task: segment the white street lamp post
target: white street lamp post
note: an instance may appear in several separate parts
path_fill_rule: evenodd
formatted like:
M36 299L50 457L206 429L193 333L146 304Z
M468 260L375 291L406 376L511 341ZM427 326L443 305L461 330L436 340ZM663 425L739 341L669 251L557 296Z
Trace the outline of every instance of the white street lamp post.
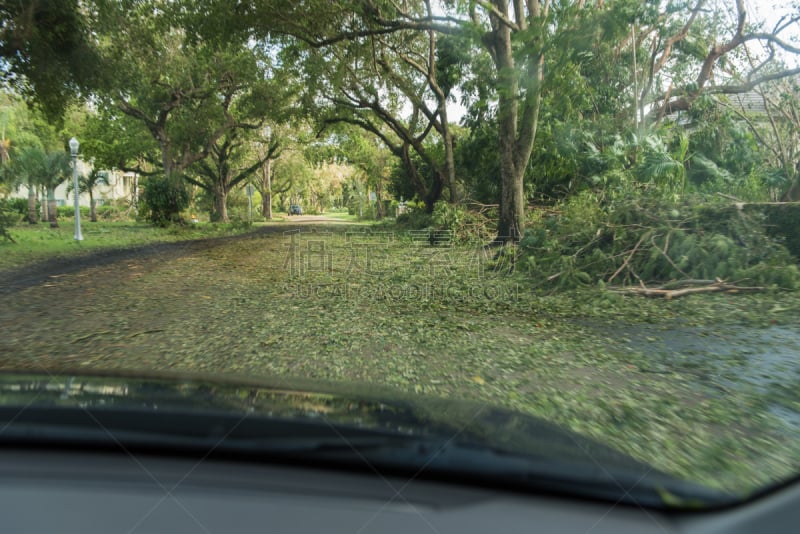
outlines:
M79 189L77 165L77 157L79 146L79 141L74 137L69 140L69 144L73 166L73 183L75 230L74 237L75 241L82 241L83 237L81 231L79 197Z

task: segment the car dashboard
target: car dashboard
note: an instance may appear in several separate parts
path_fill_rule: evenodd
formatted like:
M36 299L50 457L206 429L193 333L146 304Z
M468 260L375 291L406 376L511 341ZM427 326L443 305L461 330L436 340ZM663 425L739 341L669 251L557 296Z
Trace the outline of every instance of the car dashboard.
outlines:
M0 455L0 500L3 511L3 531L19 534L49 532L92 534L169 532L175 534L203 532L232 534L259 532L393 533L397 532L468 533L479 532L682 533L792 532L800 519L800 487L795 484L745 505L712 512L668 512L609 502L583 500L533 493L521 493L412 477L385 476L373 471L357 472L289 465L190 458L168 455L121 452L89 453L79 450L5 448Z

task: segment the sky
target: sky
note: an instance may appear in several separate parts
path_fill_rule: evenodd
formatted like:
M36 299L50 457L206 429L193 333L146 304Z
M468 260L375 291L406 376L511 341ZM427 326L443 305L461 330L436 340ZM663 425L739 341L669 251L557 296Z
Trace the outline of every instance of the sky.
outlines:
M750 21L756 21L763 20L766 24L764 29L768 31L772 29L778 23L782 16L796 15L800 14L800 3L796 3L793 7L791 2L787 0L782 1L766 0L745 0L745 6L748 11L748 17ZM800 24L795 24L785 29L780 35L782 39L796 46L800 46ZM779 57L790 67L796 67L800 66L800 56L788 53L781 53Z

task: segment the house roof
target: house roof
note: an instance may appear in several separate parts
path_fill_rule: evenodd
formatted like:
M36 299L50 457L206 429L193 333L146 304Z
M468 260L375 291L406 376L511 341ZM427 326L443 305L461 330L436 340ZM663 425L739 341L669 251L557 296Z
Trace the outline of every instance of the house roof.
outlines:
M727 95L733 105L743 112L748 113L766 114L767 112L763 97L758 93L754 91L750 91L744 93Z

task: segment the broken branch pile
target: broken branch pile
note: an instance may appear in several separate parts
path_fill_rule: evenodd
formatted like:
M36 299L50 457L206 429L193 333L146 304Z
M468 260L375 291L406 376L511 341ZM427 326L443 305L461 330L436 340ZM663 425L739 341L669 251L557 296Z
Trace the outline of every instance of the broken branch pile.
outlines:
M653 297L674 298L688 294L727 291L759 291L768 287L800 289L800 272L797 259L789 253L779 238L772 236L766 217L758 211L739 209L726 200L711 202L704 198L688 198L677 202L643 195L603 202L587 194L574 196L553 211L539 215L520 244L520 265L529 272L540 287L562 288L614 284L621 291ZM677 282L710 281L702 287L674 287Z

